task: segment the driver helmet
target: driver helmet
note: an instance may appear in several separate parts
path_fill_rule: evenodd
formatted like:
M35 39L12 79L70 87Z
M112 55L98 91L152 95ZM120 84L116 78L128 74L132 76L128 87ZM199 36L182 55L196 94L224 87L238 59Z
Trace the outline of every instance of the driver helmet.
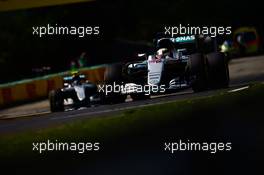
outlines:
M82 78L80 76L78 71L75 71L71 73L72 75L72 77L73 83L78 85L82 83Z
M164 57L169 56L169 50L166 48L160 48L157 52L157 56L160 58L166 58Z

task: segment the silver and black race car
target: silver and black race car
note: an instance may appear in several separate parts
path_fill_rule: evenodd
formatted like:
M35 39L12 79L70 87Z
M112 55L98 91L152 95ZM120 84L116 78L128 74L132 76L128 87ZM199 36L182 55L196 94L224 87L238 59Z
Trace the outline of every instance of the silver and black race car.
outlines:
M229 73L227 60L224 55L218 51L213 38L202 36L180 36L175 38L165 37L156 38L156 51L154 54L148 55L141 54L137 60L131 62L114 64L109 66L106 70L106 83L115 84L120 84L123 88L119 94L115 93L116 96L123 96L122 100L125 96L129 94L133 100L137 100L149 98L149 96L161 93L173 92L190 87L196 92L211 89L227 87L229 84Z
M150 55L144 54L139 54L138 58L133 61L113 64L106 67L103 84L97 85L87 81L84 75L77 75L64 77L64 88L51 91L49 95L50 103L50 108L52 112L65 110L65 107L76 109L83 106L87 107L96 104L107 104L124 102L129 94L133 100L137 100L148 99L152 95L175 92L190 87L196 92L203 91L209 89L223 88L229 86L229 73L227 60L223 53L218 51L213 39L209 37L199 36L180 36L175 38L165 37L156 38L156 52Z
M77 109L81 107L88 107L92 105L96 104L100 101L98 92L97 85L92 83L86 79L85 75L78 74L74 74L63 78L64 82L64 87L60 89L50 91L49 95L50 107L51 112L53 112L64 111L66 108L71 109Z

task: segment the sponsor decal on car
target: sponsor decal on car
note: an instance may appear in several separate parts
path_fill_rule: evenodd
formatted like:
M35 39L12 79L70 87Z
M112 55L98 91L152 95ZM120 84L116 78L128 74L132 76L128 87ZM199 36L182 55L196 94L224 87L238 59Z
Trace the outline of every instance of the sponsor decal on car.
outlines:
M171 38L171 41L176 43L187 42L193 42L195 40L195 36L193 35L189 36L182 36L174 38Z

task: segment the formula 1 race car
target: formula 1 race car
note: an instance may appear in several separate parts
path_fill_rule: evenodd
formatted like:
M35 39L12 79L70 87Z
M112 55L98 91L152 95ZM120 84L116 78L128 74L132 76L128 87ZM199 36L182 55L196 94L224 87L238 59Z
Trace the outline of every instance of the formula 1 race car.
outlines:
M53 112L64 111L66 107L70 108L77 109L81 107L88 107L92 105L96 104L100 101L98 92L97 85L94 84L88 81L85 77L85 75L80 75L75 73L74 75L63 77L64 83L64 87L60 89L54 90L52 90L49 94L50 109L52 113Z
M256 28L252 27L243 27L236 29L233 33L233 37L225 40L221 45L220 47L222 52L224 53L231 58L240 56L255 55L262 52L263 50L263 44L261 41L259 33Z
M105 78L107 83L116 85L121 83L122 89L119 94L115 93L111 94L115 99L119 96L121 101L125 99L125 96L129 94L133 100L139 100L149 98L150 95L162 93L173 92L190 87L196 92L203 91L208 89L223 88L229 86L229 73L227 60L223 54L217 51L218 46L216 46L213 38L202 36L180 36L175 38L165 37L155 38L156 51L157 50L155 54L148 55L141 54L135 61L124 63L113 64L107 68Z

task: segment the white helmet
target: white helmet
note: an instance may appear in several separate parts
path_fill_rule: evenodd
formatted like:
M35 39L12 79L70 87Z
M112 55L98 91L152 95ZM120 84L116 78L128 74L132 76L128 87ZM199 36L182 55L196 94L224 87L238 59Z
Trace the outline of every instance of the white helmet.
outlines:
M169 54L169 50L166 48L162 48L158 50L157 53L158 56L168 56Z

